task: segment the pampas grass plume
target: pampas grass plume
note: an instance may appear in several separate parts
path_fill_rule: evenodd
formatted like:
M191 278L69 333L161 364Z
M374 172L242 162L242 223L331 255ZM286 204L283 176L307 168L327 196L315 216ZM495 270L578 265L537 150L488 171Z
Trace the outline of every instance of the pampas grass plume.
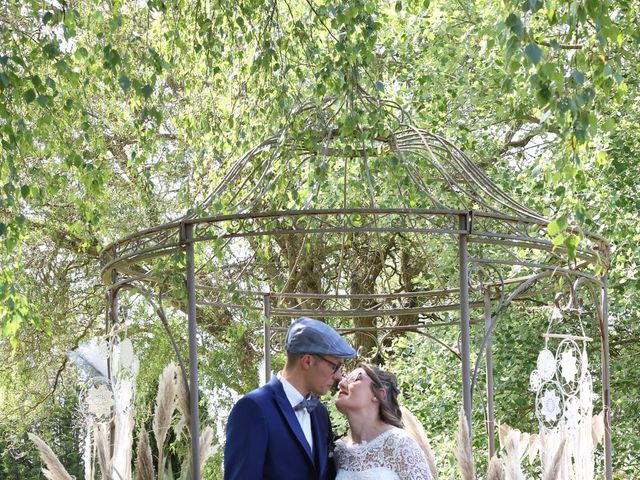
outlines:
M202 472L207 461L213 455L214 451L212 444L214 435L213 430L211 426L207 426L201 433L200 440L200 471Z
M154 476L155 478L153 463L151 447L150 447L148 434L145 429L142 429L139 440L137 457L136 462L136 480L154 480Z
M73 480L73 478L67 471L51 449L41 438L34 434L28 433L30 440L35 444L39 451L41 457L48 469L42 469L44 475L50 480Z
M163 454L166 437L171 424L176 404L176 395L175 366L171 362L164 370L160 376L158 390L156 398L156 406L152 426L159 453L158 459L159 479L164 471L164 458Z
M461 409L459 418L457 444L455 450L455 454L461 474L463 480L472 480L475 478L473 457L471 447L471 443L467 420L466 416L463 410Z
M410 435L414 438L425 454L431 475L432 475L433 480L438 480L438 474L437 472L435 455L431 447L430 443L422 425L414 415L409 410L401 406L402 420L405 428Z
M501 446L503 449L507 441L508 434L511 429L511 427L507 424L499 424L498 428L498 432L499 442Z
M521 456L520 450L520 432L517 430L510 429L507 435L505 446L506 455L505 468L505 476L507 480L524 480L524 475L521 468L520 460Z
M598 414L592 417L592 433L593 449L603 440L605 430L604 423L604 411L602 411Z
M487 476L487 480L502 480L503 476L503 463L501 459L495 454L491 459L489 466L488 474Z
M531 434L529 438L529 443L527 451L529 464L532 464L537 457L541 447L540 444L540 438L538 434Z

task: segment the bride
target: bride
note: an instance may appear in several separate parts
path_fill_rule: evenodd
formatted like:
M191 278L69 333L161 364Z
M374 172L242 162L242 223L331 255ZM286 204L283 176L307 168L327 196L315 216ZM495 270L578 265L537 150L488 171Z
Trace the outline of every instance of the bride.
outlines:
M334 458L337 470L336 480L431 480L432 477L425 454L414 438L403 428L402 415L397 399L399 392L394 374L361 363L357 368L339 382L336 406L339 411L346 416L350 427L350 432L335 444Z

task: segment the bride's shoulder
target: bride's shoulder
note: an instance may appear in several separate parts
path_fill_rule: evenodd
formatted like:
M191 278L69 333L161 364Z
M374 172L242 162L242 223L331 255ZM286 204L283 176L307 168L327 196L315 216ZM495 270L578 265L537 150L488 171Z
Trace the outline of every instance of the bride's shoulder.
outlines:
M405 429L393 426L392 428L388 430L388 438L392 440L402 439L407 438L412 438L411 436Z
M397 427L393 427L389 432L388 436L386 437L386 441L388 445L392 445L397 448L400 447L407 447L411 448L415 447L419 448L419 446L415 440L407 430Z

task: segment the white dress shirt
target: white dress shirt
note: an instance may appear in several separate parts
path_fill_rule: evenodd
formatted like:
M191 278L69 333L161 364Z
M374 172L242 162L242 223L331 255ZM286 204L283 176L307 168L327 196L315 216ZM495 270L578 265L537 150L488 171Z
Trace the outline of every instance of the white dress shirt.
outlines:
M311 428L310 415L305 407L294 411L299 422L305 437L313 452L313 441ZM291 384L278 373L277 378L281 381L283 388L288 400L293 408L301 402L305 397Z

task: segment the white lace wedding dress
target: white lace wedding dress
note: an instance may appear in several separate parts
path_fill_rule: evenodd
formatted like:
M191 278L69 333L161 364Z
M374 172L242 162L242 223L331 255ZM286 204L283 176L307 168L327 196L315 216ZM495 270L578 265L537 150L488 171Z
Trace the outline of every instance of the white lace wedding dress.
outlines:
M370 442L348 446L341 440L336 441L334 454L337 470L336 480L432 480L425 455L414 439L403 429L394 427L379 435Z

